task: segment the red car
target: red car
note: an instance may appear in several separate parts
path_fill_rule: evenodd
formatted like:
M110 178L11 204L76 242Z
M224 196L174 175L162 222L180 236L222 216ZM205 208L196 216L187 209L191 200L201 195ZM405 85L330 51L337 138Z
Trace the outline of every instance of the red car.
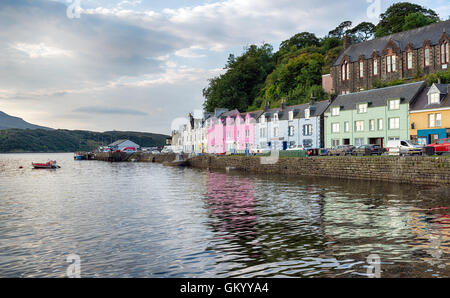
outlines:
M435 151L436 154L440 155L444 153L446 153L450 154L450 138L446 138L444 139L440 139L435 142L435 143L427 145L427 147L434 147Z

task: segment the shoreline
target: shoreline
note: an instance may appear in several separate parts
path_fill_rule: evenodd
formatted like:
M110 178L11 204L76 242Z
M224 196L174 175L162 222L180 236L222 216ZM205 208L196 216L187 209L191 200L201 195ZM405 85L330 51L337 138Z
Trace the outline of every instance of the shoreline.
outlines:
M337 156L330 157L326 156L314 157L280 157L276 163L262 165L260 156L240 156L236 155L226 156L203 155L190 158L186 160L186 166L194 168L221 170L236 170L249 173L276 174L295 176L324 177L357 180L391 182L407 184L450 187L450 157L409 157L387 156L355 157L347 156L343 157ZM164 163L170 166L172 161L176 159L176 154L134 154L130 155L122 154L111 155L106 153L95 154L95 160L115 162L139 162Z

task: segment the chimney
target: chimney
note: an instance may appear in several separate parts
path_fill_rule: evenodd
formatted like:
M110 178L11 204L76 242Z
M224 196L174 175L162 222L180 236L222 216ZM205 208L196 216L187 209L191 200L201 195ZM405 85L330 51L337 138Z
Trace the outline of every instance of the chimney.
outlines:
M344 50L351 46L352 42L350 36L347 34L345 34L343 38L343 44Z
M268 101L267 100L264 108L264 112L265 112L270 109L270 102Z
M313 92L311 93L310 102L310 106L313 106L317 100L314 96Z
M441 78L442 77L438 76L438 84L441 84Z
M284 97L282 100L281 107L281 108L283 112L286 108L286 100Z

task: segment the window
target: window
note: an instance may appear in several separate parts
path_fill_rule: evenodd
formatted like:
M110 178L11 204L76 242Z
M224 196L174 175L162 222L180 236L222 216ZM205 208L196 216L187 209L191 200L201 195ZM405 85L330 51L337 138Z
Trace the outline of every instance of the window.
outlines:
M338 139L332 139L332 147L336 147L340 145L340 140Z
M359 63L359 77L362 78L364 77L364 62L361 60Z
M306 148L312 147L313 141L312 139L304 139L303 142L303 146Z
M289 136L293 136L294 134L294 126L289 126L288 129L288 134Z
M392 72L392 58L391 56L387 56L386 58L386 62L387 72L388 73Z
M364 121L355 121L355 130L359 132L362 131L364 131Z
M305 109L305 119L309 119L310 117L310 109Z
M278 135L279 130L278 127L275 127L273 130L273 136L275 137L279 136Z
M344 130L345 132L349 132L349 122L345 122L344 125Z
M265 122L265 117L263 114L261 117L260 123L264 124Z
M440 127L441 125L441 114L439 113L437 114L436 115L436 127Z
M430 50L429 48L425 48L424 53L424 62L425 66L430 66Z
M278 115L276 112L274 115L274 122L277 122L278 120Z
M340 129L340 124L338 123L332 123L332 132L335 133L339 133Z
M360 146L364 145L364 138L355 138L355 143L354 141L355 146L359 147Z
M378 119L378 130L383 130L383 119Z
M304 136L308 136L312 135L312 125L310 124L306 124L308 125L304 125L303 128L303 134ZM337 132L339 132L339 127L338 130Z
M390 100L389 103L389 109L392 110L398 110L400 107L400 100L398 99L394 99L396 100Z
M358 107L358 113L366 113L367 111L367 105L366 103L364 104L359 104Z
M400 120L401 119L397 117L395 118L390 118L389 121L389 129L399 129Z
M340 108L338 107L333 107L332 110L332 116L338 116L340 111Z
M370 131L374 131L375 129L375 120L370 120L369 123L369 129Z
M245 137L248 138L250 137L250 130L246 129L248 130L245 130Z
M413 56L412 52L407 52L407 69L412 69L413 67Z
M237 138L240 138L240 132L241 131L237 130Z
M261 138L265 138L266 136L266 128L260 128L260 136Z
M377 58L374 58L373 63L373 75L378 75L378 62Z
M431 94L430 95L430 104L433 104L440 103L440 94L438 93L433 93Z
M292 121L293 119L293 111L289 111L289 120Z
M400 140L400 138L398 137L390 137L389 136L388 141L393 141Z
M445 64L449 62L449 46L448 42L445 42L441 44L440 53L441 51L441 64Z
M348 62L344 62L341 67L341 77L342 81L348 80L349 78L349 70L350 72L349 64Z
M396 56L392 56L392 71L395 72L396 72L397 68L396 70Z

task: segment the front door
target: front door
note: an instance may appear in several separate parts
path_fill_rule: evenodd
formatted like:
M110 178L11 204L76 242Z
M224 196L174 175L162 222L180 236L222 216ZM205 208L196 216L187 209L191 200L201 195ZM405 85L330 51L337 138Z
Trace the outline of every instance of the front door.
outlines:
M287 141L283 141L283 150L286 150L287 148Z
M439 139L439 135L437 134L430 134L429 136L430 140L429 138L430 144L436 143L435 142Z

